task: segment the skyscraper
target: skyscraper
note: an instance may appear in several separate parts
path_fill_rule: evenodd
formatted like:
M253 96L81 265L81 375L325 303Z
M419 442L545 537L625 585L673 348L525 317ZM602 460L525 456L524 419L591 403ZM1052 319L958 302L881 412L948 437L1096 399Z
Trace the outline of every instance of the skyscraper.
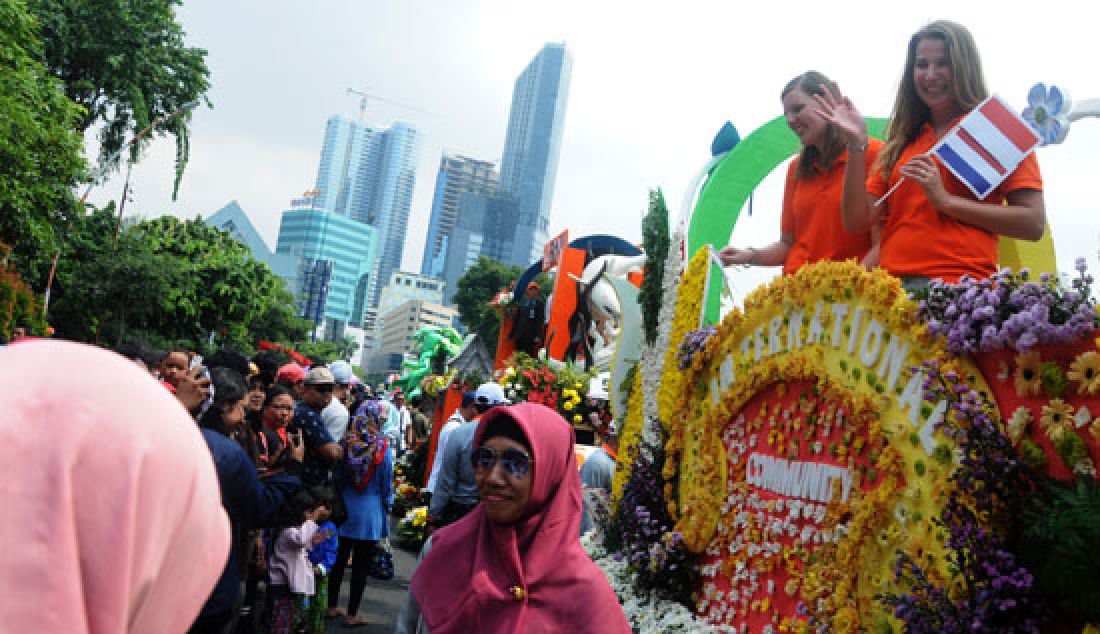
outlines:
M396 123L388 129L378 129L335 115L327 122L316 186L319 208L377 228L377 264L367 292L369 306L376 306L382 282L388 280L391 272L400 268L415 180L415 171L419 153L419 133L406 123Z
M501 191L515 199L517 227L512 240L510 264L526 265L541 257L541 250L548 237L549 220L565 118L565 112L573 62L563 43L547 43L515 81L501 170Z
M457 222L460 202L464 193L491 194L496 193L499 183L499 176L494 163L462 156L445 154L441 159L432 206L431 217L426 239L421 268L421 274L436 277L442 276L447 247L453 230Z
M446 280L446 300L450 301L456 291L456 281L482 255L513 265L525 267L541 258L543 246L548 238L549 221L573 60L562 43L547 43L516 79L506 137L498 194L464 192L459 198L457 219L446 239L446 247L441 249L443 268L438 275Z

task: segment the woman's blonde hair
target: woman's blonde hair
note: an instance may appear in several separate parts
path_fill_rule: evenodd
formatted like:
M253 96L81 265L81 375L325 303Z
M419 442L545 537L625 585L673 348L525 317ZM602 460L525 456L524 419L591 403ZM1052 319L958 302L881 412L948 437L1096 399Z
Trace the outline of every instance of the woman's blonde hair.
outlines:
M822 172L828 171L844 150L845 146L838 133L832 125L827 122L821 151L814 146L804 146L797 159L796 178L806 178L812 176L815 170L815 163ZM832 81L822 73L812 70L801 74L788 82L781 92L781 100L794 90L798 90L808 95L824 95L826 88L835 97L840 98L834 90Z
M982 102L988 95L979 53L972 35L964 26L948 20L937 20L925 26L915 33L909 41L906 60L887 132L887 139L877 159L877 167L888 177L906 147L915 139L923 125L930 122L930 110L917 94L914 77L916 50L920 42L927 39L936 39L944 42L948 61L952 72L953 80L951 89L956 102L963 112L968 112Z

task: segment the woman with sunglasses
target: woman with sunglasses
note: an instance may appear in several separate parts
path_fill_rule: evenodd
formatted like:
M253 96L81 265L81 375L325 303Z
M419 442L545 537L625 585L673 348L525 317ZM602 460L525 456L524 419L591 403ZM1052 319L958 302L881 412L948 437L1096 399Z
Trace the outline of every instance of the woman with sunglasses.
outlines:
M472 456L481 503L463 519L434 533L422 553L422 560L411 580L409 595L398 619L396 633L418 631L439 634L454 632L631 632L620 605L605 576L586 555L577 539L581 518L581 485L574 451L572 427L554 411L537 404L526 403L490 409L482 418L475 436Z

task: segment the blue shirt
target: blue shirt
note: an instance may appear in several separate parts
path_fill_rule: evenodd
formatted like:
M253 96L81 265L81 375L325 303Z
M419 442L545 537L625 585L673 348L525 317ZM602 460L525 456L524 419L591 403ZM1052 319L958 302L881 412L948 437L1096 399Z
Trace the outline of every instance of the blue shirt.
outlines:
M330 481L331 464L317 455L317 451L323 446L335 442L325 426L319 411L303 402L299 402L293 418L287 427L288 433L296 433L300 429L303 433L303 439L306 451L303 461L302 479L306 486L312 486L326 484Z
M309 559L312 564L318 564L323 565L326 571L330 571L335 564L338 550L338 539L336 526L330 521L325 521L318 527L318 533L327 535L328 537L322 541L313 545L309 552Z
M480 502L476 484L474 470L471 459L473 439L479 425L472 423L466 423L452 431L448 437L444 453L442 466L436 486L430 501L429 515L436 520L443 519L443 512L448 502L470 505Z

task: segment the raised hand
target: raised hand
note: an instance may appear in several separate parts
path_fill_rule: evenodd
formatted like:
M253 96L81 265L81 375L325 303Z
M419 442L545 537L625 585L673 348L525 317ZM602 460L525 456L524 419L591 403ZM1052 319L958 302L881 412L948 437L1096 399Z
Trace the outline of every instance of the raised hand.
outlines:
M850 99L841 92L837 84L833 82L832 86L822 86L824 95L812 95L817 105L817 113L835 128L845 142L850 145L862 145L867 139L866 124L862 116Z
M923 154L915 156L904 165L899 168L899 174L916 182L922 187L928 200L938 209L942 210L946 208L949 202L950 196L946 190L941 177L940 171L934 160L928 155Z
M200 366L181 373L176 390L175 395L188 412L192 412L210 396L211 378L202 376L204 368Z

